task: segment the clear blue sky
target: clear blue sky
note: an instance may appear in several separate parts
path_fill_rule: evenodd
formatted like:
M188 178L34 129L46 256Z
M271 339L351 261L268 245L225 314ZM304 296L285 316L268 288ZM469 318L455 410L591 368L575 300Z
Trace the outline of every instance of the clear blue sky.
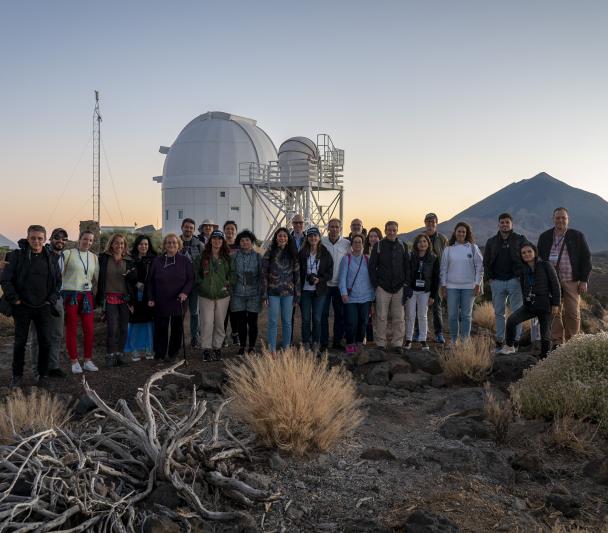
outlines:
M90 216L91 172L90 132L94 89L101 90L104 143L121 208L117 207L104 161L103 224L156 224L160 214L160 186L150 179L162 172L161 144L170 145L187 121L209 110L220 110L255 118L278 145L289 136L327 132L346 152L346 217L361 216L367 226L380 224L388 217L401 221L403 231L419 226L424 213L433 209L443 220L509 183L545 171L562 180L608 198L608 3L601 1L467 1L281 2L25 1L4 3L0 20L0 151L2 155L0 232L17 239L30 222L74 229L78 220ZM71 175L67 193L61 194Z

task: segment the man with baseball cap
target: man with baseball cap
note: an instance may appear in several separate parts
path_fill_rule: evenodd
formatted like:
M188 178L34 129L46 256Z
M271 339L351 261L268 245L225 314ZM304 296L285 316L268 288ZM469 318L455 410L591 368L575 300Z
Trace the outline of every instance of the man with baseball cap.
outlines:
M425 228L424 232L430 240L433 253L437 256L440 262L443 251L447 247L448 238L437 230L438 218L436 214L432 212L426 215L424 220ZM442 305L442 299L438 293L434 300L432 308L435 339L437 343L445 344L445 340L443 334Z
M60 369L60 354L63 343L64 321L64 308L62 296L59 294L55 308L55 313L51 315L50 324L50 344L48 366L48 377L64 377L67 375ZM45 245L46 249L57 262L59 272L63 272L64 264L64 252L65 246L68 240L68 234L66 230L62 228L56 228L51 233L49 243ZM35 327L32 325L30 329L31 337L30 351L32 366L32 372L35 380L38 380L38 359L39 349L38 340Z

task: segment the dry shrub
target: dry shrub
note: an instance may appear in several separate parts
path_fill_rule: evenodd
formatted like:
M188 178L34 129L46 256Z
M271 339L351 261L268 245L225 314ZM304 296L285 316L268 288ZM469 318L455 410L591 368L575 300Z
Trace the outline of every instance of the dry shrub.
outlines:
M561 417L557 417L554 421L550 431L545 437L545 441L547 445L558 450L570 452L579 456L588 457L592 455L593 451L592 443L596 435L597 431L592 429L585 421L579 420L569 415L566 415Z
M592 335L579 335L571 339L533 367L525 371L521 380L510 387L517 396L522 414L532 418L540 417L550 419L567 415L600 424L600 431L607 433L608 425L608 333L604 332Z
M440 363L446 378L451 381L481 383L485 381L492 367L494 343L491 337L483 335L478 336L469 337L464 340L458 340L452 345L450 350L446 350L441 354Z
M68 406L56 396L45 391L35 390L26 396L19 388L0 403L0 442L6 443L12 440L17 436L22 436L62 425L68 417Z
M274 446L298 456L314 451L326 451L340 439L354 430L362 420L361 403L356 394L356 387L350 374L341 367L328 368L326 358L320 359L303 349L292 348L275 357L266 348L260 356L251 354L239 361L227 363L228 390L233 399L230 405L235 415L246 424L269 446Z
M473 322L479 326L491 332L494 332L496 328L495 315L494 309L492 303L488 301L476 305L473 311L472 318Z
M495 397L490 384L486 382L484 385L484 411L486 418L495 428L495 435L497 443L505 442L508 432L509 426L514 417L514 410L513 405L510 400L500 401Z

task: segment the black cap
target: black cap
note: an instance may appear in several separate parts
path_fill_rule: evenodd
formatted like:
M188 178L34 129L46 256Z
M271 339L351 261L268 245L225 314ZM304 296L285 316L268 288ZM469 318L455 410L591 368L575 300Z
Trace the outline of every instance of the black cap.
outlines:
M66 230L62 228L55 228L51 233L51 238L53 238L57 236L61 236L66 239L68 238L68 234Z
M211 233L210 237L213 238L220 238L225 240L225 236L223 231L219 230L215 230Z
M312 235L316 235L320 236L320 232L318 228L316 227L311 227L306 230L306 236Z

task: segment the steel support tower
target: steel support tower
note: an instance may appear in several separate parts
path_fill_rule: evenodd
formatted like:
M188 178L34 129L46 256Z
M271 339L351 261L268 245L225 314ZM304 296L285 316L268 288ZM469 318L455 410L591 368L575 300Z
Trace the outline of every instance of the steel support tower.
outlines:
M93 115L93 197L93 220L100 224L100 200L101 202L100 185L101 178L100 171L101 125L102 119L99 107L99 91L95 90L95 103Z

